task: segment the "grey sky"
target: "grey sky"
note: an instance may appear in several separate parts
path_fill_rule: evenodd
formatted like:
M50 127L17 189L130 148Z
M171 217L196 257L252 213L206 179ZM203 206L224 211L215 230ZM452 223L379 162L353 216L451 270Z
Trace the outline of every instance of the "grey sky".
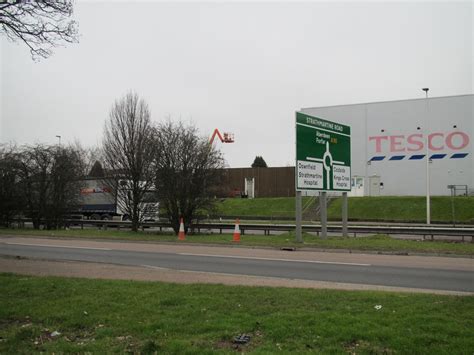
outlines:
M132 89L149 102L153 120L160 121L169 116L195 122L203 135L210 135L215 128L235 133L235 144L218 144L231 167L249 166L256 155L262 155L270 166L294 165L294 112L302 107L320 106L424 97L420 87L429 86L432 97L473 93L473 2L323 3L269 3L243 3L77 2L75 11L81 33L80 43L56 49L53 56L38 63L33 62L26 47L2 39L0 59L1 63L0 142L15 141L20 144L38 142L55 143L58 133L66 143L78 139L85 147L100 143L104 121L114 100Z

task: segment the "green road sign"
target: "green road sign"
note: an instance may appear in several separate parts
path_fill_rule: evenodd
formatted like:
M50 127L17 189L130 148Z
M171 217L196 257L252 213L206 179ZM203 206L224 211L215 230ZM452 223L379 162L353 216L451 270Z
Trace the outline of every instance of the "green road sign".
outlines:
M351 191L351 154L350 127L348 126L314 117L300 112L296 112L296 167L295 171L296 187L297 191L308 190L331 191Z

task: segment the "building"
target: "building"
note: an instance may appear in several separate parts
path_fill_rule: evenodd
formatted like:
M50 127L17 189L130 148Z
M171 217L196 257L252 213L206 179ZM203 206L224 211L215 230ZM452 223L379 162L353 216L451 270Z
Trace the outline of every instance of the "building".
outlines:
M228 197L239 197L239 196L251 198L258 197L291 197L295 196L295 167L268 167L266 168L232 168L224 169L224 185L223 196Z
M428 139L430 163L430 185L431 195L449 195L451 191L448 186L457 186L457 195L474 191L474 145L472 141L474 129L474 95L455 96L359 104L308 108L302 108L301 112L327 120L349 125L351 129L351 154L352 196L405 195L426 195L426 159L425 133L428 129ZM264 197L286 197L295 195L295 186L294 167L273 167L271 168L235 168L225 169L226 180L222 195L227 196Z
M301 112L327 120L349 125L351 129L351 170L353 190L351 195L426 195L426 139L428 142L430 162L429 166L431 195L450 195L449 185L459 185L459 191L474 191L474 146L472 141L474 128L474 95L455 96L335 106L307 108L302 108Z

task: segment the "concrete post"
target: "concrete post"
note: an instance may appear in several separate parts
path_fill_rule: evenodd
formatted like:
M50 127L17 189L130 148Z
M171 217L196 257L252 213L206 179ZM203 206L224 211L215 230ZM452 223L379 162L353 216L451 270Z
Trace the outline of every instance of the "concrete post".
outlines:
M327 239L327 193L327 191L320 192L320 209L321 229L321 238L323 239Z
M301 243L303 242L302 233L302 195L301 191L296 191L296 196L295 201L296 207L295 205L296 229L295 233L296 235L296 242Z
M342 233L343 237L348 237L348 196L347 192L343 192L342 195Z

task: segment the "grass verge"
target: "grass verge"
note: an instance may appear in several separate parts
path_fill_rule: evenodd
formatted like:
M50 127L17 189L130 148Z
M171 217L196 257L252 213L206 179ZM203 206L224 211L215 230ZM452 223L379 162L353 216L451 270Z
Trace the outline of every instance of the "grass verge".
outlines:
M474 243L466 243L443 241L436 241L406 240L394 239L386 235L378 235L354 238L332 237L324 239L303 232L304 244L295 243L295 233L291 232L280 235L242 235L239 245L248 246L281 248L282 247L300 247L331 249L347 249L351 250L393 252L449 254L464 255L474 255ZM103 230L90 229L86 230L75 229L50 231L46 230L20 229L0 229L0 234L41 236L50 237L66 237L90 239L119 240L164 242L173 242L180 243L174 234L143 232L134 233L129 231ZM186 243L212 244L223 245L235 245L230 234L196 234L186 236Z
M256 216L272 218L285 217L289 217L294 218L295 214L295 197L280 197L278 198L258 198L252 199L230 198L224 200L216 205L216 214L226 216L237 216L241 217L250 216ZM312 197L303 197L302 205L304 211L304 207L310 204Z
M377 197L349 197L349 216L350 220L370 221L424 222L426 218L426 199L422 196L381 196ZM294 218L295 204L295 197L285 198L264 198L248 199L232 198L226 199L216 205L216 215L240 216L244 218L248 216L258 216L273 219L280 217ZM449 223L453 222L453 204L454 206L454 220L458 223L474 223L474 197L470 196L466 197L460 196L453 198L446 196L432 196L431 201L432 222ZM332 220L341 220L341 198L335 198L328 207L328 218ZM310 206L311 197L303 197L303 206Z
M203 354L245 352L256 353L385 353L454 354L471 353L474 348L474 297L468 297L357 291L341 291L211 285L184 285L161 283L122 281L113 281L21 276L0 273L0 353L31 353L35 352L58 353L132 353ZM250 342L245 345L233 344L234 336L245 333L251 336Z
M349 216L351 220L370 221L387 221L410 222L424 222L426 219L426 198L421 196L392 197L388 196L381 197L352 197L348 199L349 209ZM454 220L459 223L474 223L474 197L465 197L459 196L454 198L442 196L435 196L431 198L431 219L435 222L440 222L449 223L453 221L453 214L452 209L454 204ZM328 209L328 218L332 220L341 220L342 198L336 198L331 204Z

